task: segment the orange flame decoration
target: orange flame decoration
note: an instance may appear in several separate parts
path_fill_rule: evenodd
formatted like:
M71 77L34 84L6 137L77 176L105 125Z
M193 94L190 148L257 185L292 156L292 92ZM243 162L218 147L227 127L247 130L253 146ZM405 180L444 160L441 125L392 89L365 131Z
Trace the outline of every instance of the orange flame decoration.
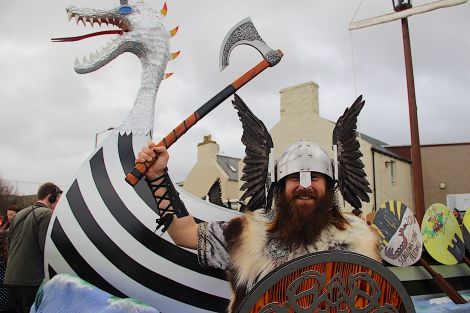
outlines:
M176 51L178 52L174 52L170 54L170 60L172 60L176 59L179 55L181 51Z
M164 80L172 76L173 74L173 72L169 73L165 73L163 80L164 78Z
M160 10L162 11L160 11L163 16L166 16L168 12L167 7L167 5L165 1L163 8Z
M169 34L170 34L171 37L174 37L178 31L179 27L180 26L176 26L174 29L170 30Z

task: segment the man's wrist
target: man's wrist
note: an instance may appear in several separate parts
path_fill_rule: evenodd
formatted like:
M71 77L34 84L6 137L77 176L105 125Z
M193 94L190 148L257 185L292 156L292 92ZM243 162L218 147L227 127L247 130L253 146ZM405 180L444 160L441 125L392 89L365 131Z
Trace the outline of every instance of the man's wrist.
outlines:
M164 171L160 172L156 172L151 174L147 174L146 176L147 180L151 181L158 178L158 177L162 177L165 173Z
M163 178L163 177L166 173L167 172L167 168L163 169L164 170L149 173L148 171L146 174L146 178L148 181L152 181L159 178Z

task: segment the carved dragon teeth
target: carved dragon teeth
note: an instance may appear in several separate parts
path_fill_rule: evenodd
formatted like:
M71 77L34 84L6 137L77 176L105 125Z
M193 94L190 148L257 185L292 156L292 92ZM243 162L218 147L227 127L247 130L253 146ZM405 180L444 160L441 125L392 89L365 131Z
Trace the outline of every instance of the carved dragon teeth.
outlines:
M77 25L81 22L83 23L84 27L86 27L88 22L92 28L93 27L95 23L99 25L101 27L103 23L104 22L107 26L112 25L116 26L125 31L129 31L129 27L126 22L119 18L109 17L105 17L103 21L103 17L83 16L79 16L73 13L72 12L69 16L69 21L70 21L74 18L76 19L76 23Z
M103 23L106 23L106 26L113 25L118 27L124 31L129 31L129 26L126 20L120 17L113 16L107 15L93 15L81 14L73 11L73 8L68 8L67 11L69 22L74 18L75 18L77 26L81 21L86 28L86 23L90 23L91 27L94 27L95 22L101 27Z

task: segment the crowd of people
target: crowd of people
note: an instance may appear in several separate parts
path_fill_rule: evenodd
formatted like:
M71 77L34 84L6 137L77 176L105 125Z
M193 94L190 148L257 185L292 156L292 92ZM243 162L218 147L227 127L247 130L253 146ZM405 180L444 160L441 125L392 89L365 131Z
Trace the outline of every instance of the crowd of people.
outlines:
M38 187L37 200L33 205L22 209L14 205L8 207L1 220L0 233L0 272L1 278L0 295L0 312L17 313L29 313L36 296L37 291L44 278L44 248L47 229L54 209L62 193L61 189L53 183L48 182Z

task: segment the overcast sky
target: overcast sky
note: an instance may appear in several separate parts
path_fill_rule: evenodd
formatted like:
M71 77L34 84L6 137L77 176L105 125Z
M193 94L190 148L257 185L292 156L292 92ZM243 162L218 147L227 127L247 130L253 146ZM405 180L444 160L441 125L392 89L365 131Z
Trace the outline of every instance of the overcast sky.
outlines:
M397 21L350 32L348 26L352 19L359 20L393 12L391 0L298 0L294 1L276 0L169 0L165 23L168 29L180 25L179 33L171 41L171 51L181 50L181 55L167 65L167 71L175 74L161 84L156 101L155 136L156 141L209 99L261 60L259 54L249 47L238 47L232 53L230 66L221 73L218 69L219 47L227 31L241 19L250 16L262 37L273 48L282 50L285 56L276 67L268 69L237 92L270 129L279 120L279 89L314 80L319 85L320 115L334 122L359 94L364 94L366 105L360 116L360 132L394 145L410 144L408 105L404 65L401 23ZM65 7L69 5L98 8L110 8L118 5L118 0L36 1L4 1L0 15L0 111L0 177L13 182L36 182L53 181L64 186L70 184L76 171L94 148L96 134L110 127L118 127L131 108L140 83L140 63L133 54L122 55L103 68L91 74L79 75L73 71L75 56L81 57L102 46L110 38L105 36L72 43L51 43L50 38L81 35L97 30L68 22ZM466 4L409 17L421 144L470 142L470 5ZM241 127L231 103L226 101L193 128L171 148L170 168L176 181L183 180L196 160L196 145L204 135L211 134L220 146L220 154L242 158ZM158 9L162 8L163 0L148 0L149 4ZM415 7L431 1L413 1ZM98 136L102 140L106 132Z

